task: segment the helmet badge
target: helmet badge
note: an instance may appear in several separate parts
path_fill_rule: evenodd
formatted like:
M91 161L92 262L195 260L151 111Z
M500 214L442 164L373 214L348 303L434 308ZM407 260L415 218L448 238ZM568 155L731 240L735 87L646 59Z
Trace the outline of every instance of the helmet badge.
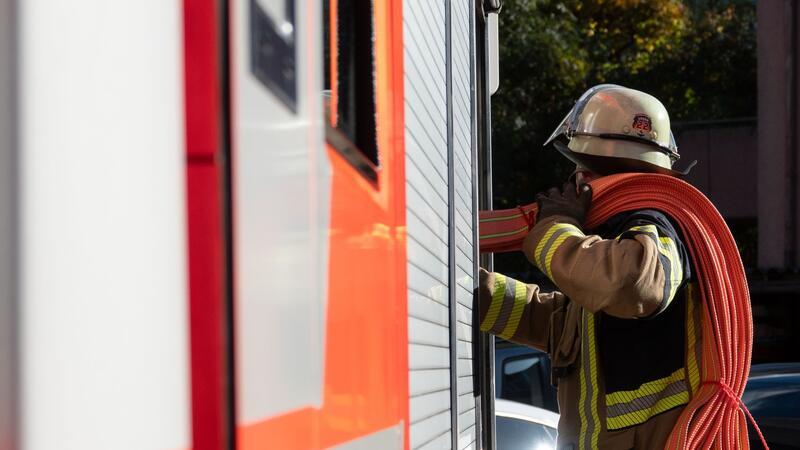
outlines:
M647 133L652 132L652 127L651 120L649 116L645 114L635 114L633 120L632 127L636 134L642 137Z

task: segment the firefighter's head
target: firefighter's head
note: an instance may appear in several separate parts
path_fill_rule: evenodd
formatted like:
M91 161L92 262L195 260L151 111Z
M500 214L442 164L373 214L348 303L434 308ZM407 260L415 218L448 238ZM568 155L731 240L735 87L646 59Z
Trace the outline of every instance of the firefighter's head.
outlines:
M693 163L686 170L679 172L672 168L679 157L670 126L670 120L666 109L658 99L643 92L611 84L594 86L583 94L544 145L552 144L563 154L586 172L601 175L626 172L646 172L682 176L687 174Z

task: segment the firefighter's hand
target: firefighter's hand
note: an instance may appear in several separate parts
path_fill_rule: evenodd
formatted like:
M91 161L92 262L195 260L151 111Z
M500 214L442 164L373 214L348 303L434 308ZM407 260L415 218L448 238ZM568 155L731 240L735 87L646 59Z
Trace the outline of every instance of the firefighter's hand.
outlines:
M573 182L566 182L562 189L555 187L551 188L545 193L539 193L537 197L538 209L537 222L542 220L548 217L557 215L564 216L574 219L582 227L591 204L592 192L590 185L582 184L577 191Z

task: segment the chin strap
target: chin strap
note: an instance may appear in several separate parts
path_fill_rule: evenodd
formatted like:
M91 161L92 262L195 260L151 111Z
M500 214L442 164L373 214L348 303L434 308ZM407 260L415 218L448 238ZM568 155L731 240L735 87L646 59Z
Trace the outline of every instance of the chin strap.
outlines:
M676 169L672 169L684 176L688 175L690 171L698 162L698 160L692 160L686 167L683 171L679 171Z

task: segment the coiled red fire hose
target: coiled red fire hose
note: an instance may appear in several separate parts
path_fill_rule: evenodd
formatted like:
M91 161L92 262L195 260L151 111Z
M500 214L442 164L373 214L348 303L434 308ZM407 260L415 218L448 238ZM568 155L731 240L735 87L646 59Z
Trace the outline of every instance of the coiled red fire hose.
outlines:
M601 178L592 182L593 198L586 225L590 229L603 223L613 215L625 211L641 209L655 209L666 213L678 223L690 252L702 295L703 312L702 327L702 384L682 413L666 444L666 449L749 449L745 414L749 418L766 449L767 444L749 412L741 401L751 362L753 327L748 287L741 259L734 240L725 222L711 202L694 187L674 177L654 174L620 174ZM480 249L481 253L520 250L525 237L535 221L537 206L533 204L511 209L480 212Z

